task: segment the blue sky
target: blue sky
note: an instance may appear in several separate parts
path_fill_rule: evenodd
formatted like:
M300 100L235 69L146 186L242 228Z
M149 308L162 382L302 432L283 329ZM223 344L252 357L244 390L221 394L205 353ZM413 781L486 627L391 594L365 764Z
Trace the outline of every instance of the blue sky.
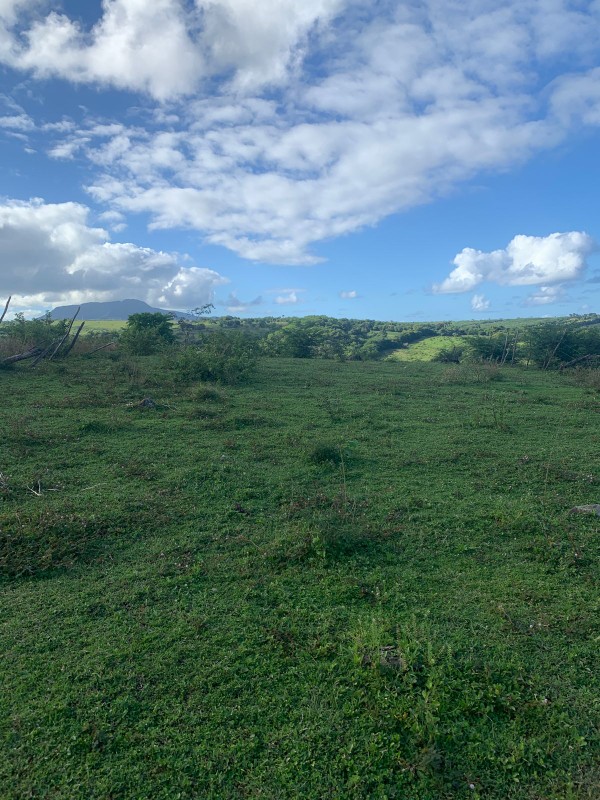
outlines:
M0 299L13 294L13 309L32 313L65 303L137 297L164 308L189 309L213 301L217 312L248 316L322 314L376 319L419 320L539 316L600 311L600 237L600 1L537 0L499 3L489 0L302 0L114 0L94 1L0 0Z

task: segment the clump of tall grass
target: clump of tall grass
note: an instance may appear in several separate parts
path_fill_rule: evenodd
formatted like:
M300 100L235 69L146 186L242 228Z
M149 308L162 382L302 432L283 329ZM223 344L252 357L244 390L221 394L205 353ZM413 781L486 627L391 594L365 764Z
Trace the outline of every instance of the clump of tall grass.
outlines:
M503 376L500 365L493 363L475 363L454 364L446 369L443 373L441 379L443 383L450 384L466 385L471 384L479 384L502 380Z

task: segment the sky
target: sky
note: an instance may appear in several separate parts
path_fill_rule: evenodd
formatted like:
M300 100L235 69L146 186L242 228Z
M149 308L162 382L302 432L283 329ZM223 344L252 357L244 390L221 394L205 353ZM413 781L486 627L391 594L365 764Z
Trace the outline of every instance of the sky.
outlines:
M297 316L311 314L407 321L547 316L600 312L600 0L301 0L0 0L0 304L12 294L12 311L32 315L61 304L133 298L167 309L188 310L212 302L218 315Z

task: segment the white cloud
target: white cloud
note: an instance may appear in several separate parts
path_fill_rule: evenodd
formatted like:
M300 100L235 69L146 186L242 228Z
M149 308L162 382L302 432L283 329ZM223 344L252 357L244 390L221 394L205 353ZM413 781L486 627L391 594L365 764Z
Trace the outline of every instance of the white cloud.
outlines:
M545 237L516 235L505 249L485 252L465 247L454 259L455 268L442 283L434 285L433 290L437 293L455 293L468 291L487 281L505 285L532 285L574 280L581 276L586 266L586 256L596 248L593 239L584 232L552 233Z
M279 305L296 304L300 302L300 297L299 299L298 293L304 290L292 289L284 289L279 291L283 292L275 298L274 302Z
M527 306L544 305L556 303L564 299L566 294L564 288L560 286L541 286L538 290L527 297L524 304Z
M37 15L32 19L16 14L17 7L41 5L33 0L2 0L0 4L0 59L14 68L30 70L38 77L61 77L77 83L92 83L145 92L162 101L195 92L203 80L215 75L229 78L234 90L247 89L281 82L302 58L307 36L316 25L326 22L344 5L345 0L263 0L259 5L251 0L196 0L193 5L182 0L103 0L101 16L90 29L65 14L53 10L45 16Z
M0 128L4 128L21 131L27 131L32 130L35 126L32 119L27 114L19 114L17 115L10 115L0 116Z
M83 205L74 203L48 204L38 199L27 202L8 200L0 205L0 294L13 294L17 304L41 306L58 302L78 302L136 297L178 308L191 307L212 301L215 287L227 283L227 279L212 270L195 267L181 267L179 255L157 251L131 243L111 243L104 228L88 226L89 210Z
M127 225L125 215L115 210L109 210L99 214L99 219L108 225L111 230L115 232L120 232L126 229Z
M126 0L104 0L97 22L89 28L64 13L50 12L47 0L0 0L0 61L38 77L58 76L74 82L144 92L159 102L154 109L144 100L147 128L89 122L75 130L65 121L46 124L50 156L63 159L89 158L93 175L88 188L94 198L123 213L148 215L153 228L190 228L201 232L207 243L225 246L248 260L307 265L319 261L311 245L374 224L388 215L433 200L474 175L510 167L564 140L572 129L600 123L600 73L595 63L600 3L568 3L564 0L510 0L502 5L485 0L366 3L362 0ZM478 285L468 273L464 291Z
M339 295L341 299L357 299L359 296L357 292L358 291L352 290L350 291L340 291Z
M481 312L488 310L490 306L490 301L482 294L474 294L471 300L471 307L474 311Z

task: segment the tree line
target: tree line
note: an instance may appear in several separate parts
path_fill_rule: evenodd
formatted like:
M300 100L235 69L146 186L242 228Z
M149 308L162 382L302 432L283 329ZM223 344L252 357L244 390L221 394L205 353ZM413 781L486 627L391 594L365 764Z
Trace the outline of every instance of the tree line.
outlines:
M546 369L572 365L595 365L600 357L600 314L577 315L518 326L518 321L445 322L409 323L336 318L319 315L296 318L266 317L262 318L210 317L213 306L207 305L193 311L191 319L175 320L172 315L159 313L140 313L131 315L121 333L86 335L88 353L90 337L95 337L100 348L113 343L126 353L143 356L170 349L178 350L182 370L207 377L211 374L210 364L217 365L220 353L226 353L232 370L246 371L250 363L260 356L349 360L380 360L399 350L431 337L462 336L464 344L441 349L436 359L454 363L467 359L497 363L535 365ZM22 314L17 314L14 319L0 324L0 363L11 363L16 355L42 351L63 338L70 329L68 320L53 320L49 314L35 320L26 320Z

